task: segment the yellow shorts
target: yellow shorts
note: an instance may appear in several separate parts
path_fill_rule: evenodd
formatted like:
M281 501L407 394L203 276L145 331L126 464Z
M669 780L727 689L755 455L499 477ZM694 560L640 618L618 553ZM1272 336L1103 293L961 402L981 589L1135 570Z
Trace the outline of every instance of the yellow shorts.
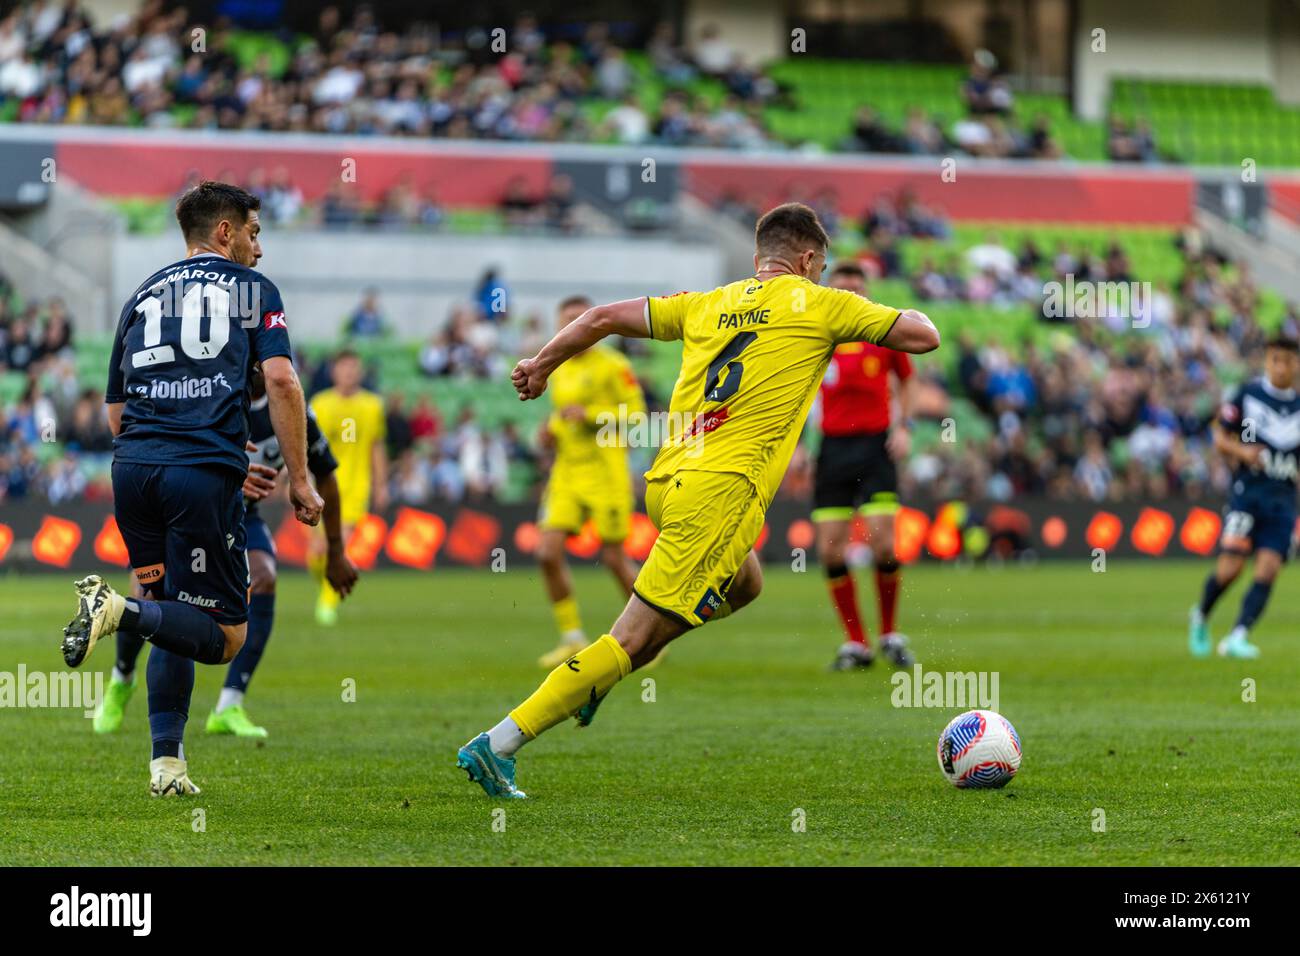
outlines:
M593 520L601 542L622 543L629 535L632 500L631 486L615 489L605 487L597 488L568 481L561 475L558 481L554 476L547 486L539 514L539 526L544 530L555 530L578 534L588 519Z
M717 615L734 577L759 538L764 525L766 507L753 484L741 474L682 470L667 478L658 478L648 482L646 494L647 513L660 533L635 582L633 591L648 605L694 628Z

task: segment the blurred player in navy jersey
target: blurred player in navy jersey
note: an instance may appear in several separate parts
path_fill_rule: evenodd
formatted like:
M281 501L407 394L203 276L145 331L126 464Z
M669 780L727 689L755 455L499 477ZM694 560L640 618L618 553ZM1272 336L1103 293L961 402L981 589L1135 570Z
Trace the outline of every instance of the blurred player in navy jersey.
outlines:
M902 572L894 548L895 518L898 508L896 463L909 453L914 384L908 354L864 341L840 344L832 355L822 387L822 439L816 464L813 519L816 528L818 553L826 574L830 594L846 636L830 668L839 671L871 666L875 658L858 606L855 583L847 563L846 552L855 513L864 516L873 560L881 630L881 650L895 666L910 667L913 661L904 636L896 630L896 610ZM836 264L827 285L866 296L866 273L854 262ZM896 384L902 421L891 423L891 377Z
M244 706L247 689L265 651L274 623L277 570L275 544L269 528L258 509L258 503L274 490L276 478L285 465L273 427L262 371L256 367L251 379L249 475L244 484L245 513L244 524L250 579L249 614L247 640L230 665L216 706L207 719L206 732L264 739L268 731L253 723ZM335 458L309 407L307 424L308 466L323 501L322 521L327 543L325 574L332 587L344 598L350 593L359 575L345 553ZM144 642L138 634L123 632L118 634L116 663L105 696L94 716L93 727L97 733L113 733L121 726L125 709L135 689L134 665Z
M324 504L308 478L305 399L292 361L284 305L274 284L252 268L261 257L258 198L224 183L204 182L183 194L175 210L187 246L187 257L160 270L145 281L124 305L114 341L105 398L115 439L112 475L116 520L144 597L122 597L97 574L77 581L78 612L64 630L62 652L68 666L78 667L104 637L115 632L137 635L154 645L147 667L151 737L150 792L156 796L199 793L189 777L182 743L194 681L194 662L228 664L242 648L247 634L249 572L245 549L243 489L248 476L249 376L259 362L265 378L270 414L288 474L290 498L299 521L315 526Z
M1248 640L1249 632L1263 612L1277 574L1292 549L1297 520L1296 487L1300 449L1300 398L1295 387L1300 365L1300 343L1280 336L1267 343L1264 375L1241 386L1221 408L1218 420L1212 426L1215 448L1234 465L1231 497L1226 509L1216 566L1205 581L1201 600L1190 611L1189 648L1194 657L1207 657L1212 650L1207 621L1216 602L1241 573L1249 556L1254 555L1254 578L1244 597L1233 629L1217 644L1217 653L1222 657L1249 659L1259 657L1259 648Z

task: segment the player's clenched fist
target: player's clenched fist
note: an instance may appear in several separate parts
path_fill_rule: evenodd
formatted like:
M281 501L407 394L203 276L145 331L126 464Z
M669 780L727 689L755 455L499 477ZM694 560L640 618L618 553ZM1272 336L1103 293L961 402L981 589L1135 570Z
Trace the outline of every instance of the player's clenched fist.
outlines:
M289 491L290 499L293 505L296 519L302 523L314 527L320 520L324 504L323 500L308 481L304 480L300 482L291 481Z
M539 362L535 359L522 359L511 373L512 383L518 392L521 401L536 399L544 393L547 383L547 374L542 370Z

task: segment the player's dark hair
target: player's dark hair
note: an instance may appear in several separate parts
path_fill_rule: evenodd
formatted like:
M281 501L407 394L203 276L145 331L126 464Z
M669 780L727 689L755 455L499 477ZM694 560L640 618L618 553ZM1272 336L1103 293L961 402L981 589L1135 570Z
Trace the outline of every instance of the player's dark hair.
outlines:
M593 301L589 296L582 294L575 294L567 297L560 302L557 307L557 312L562 312L572 307L579 305L589 308L594 305Z
M866 272L859 263L851 260L844 260L835 264L830 273L831 277L838 276L851 276L865 280L866 278Z
M1270 339L1266 344L1266 348L1275 348L1280 349L1294 353L1300 353L1300 342L1296 339L1283 334L1279 334Z
M830 243L829 237L813 209L803 203L789 202L771 209L757 221L755 233L755 247L760 257L779 254L798 255L810 248L817 250L826 250Z
M355 350L351 348L344 348L335 354L333 361L336 362L350 359L360 361L360 354Z
M261 210L261 199L238 186L214 181L204 181L185 192L177 203L175 211L176 217L186 240L206 239L223 219L241 224L246 222L251 211Z

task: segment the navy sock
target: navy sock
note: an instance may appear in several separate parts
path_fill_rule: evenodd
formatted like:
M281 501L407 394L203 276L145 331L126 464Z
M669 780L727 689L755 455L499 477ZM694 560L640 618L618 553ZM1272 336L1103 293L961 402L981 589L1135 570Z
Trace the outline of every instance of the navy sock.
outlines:
M195 680L194 660L174 654L155 646L148 659L147 670L149 719L152 741L152 757L179 757Z
M1243 599L1236 626L1249 630L1260 616L1269 598L1273 583L1255 580Z
M1216 603L1226 590L1230 583L1219 583L1215 572L1211 571L1205 582L1199 608L1203 616L1208 617Z
M139 655L145 642L139 634L120 629L116 635L116 655L115 666L118 671L124 675L130 675L134 672Z
M223 687L246 691L265 649L272 629L274 618L275 594L252 594L249 603L249 616L246 641L229 666Z
M225 652L225 637L221 629L211 617L202 610L177 601L158 602L132 598L126 600L126 609L119 624L119 630L133 632L163 650L206 664L220 664Z

